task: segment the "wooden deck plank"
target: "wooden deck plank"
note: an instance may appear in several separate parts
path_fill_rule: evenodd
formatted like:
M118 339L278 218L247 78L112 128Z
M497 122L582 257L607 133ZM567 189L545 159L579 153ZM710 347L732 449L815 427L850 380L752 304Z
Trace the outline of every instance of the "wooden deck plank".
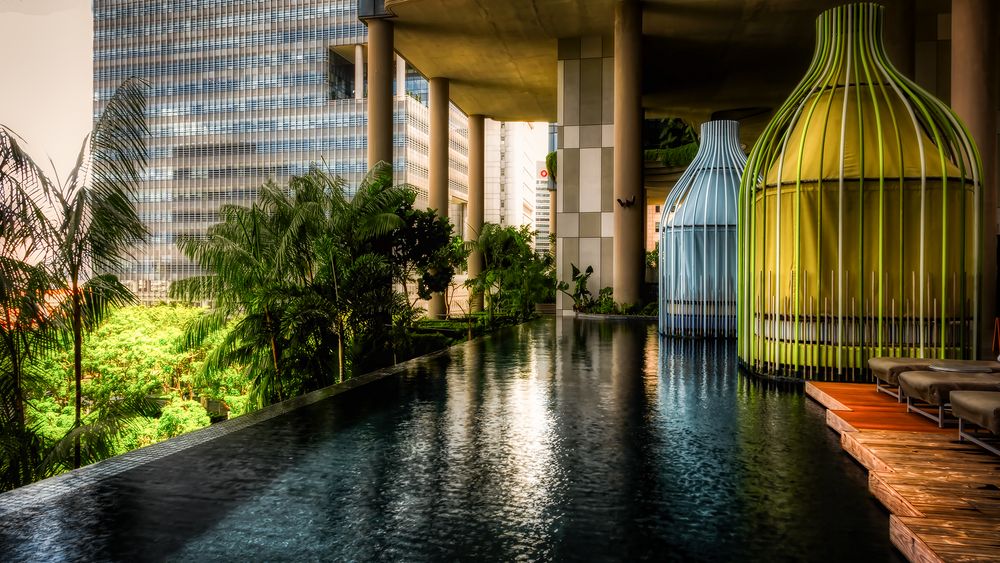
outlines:
M816 382L807 382L805 385L805 391L807 395L811 397L829 410L840 411L846 411L851 410L824 390L822 383Z
M925 563L938 562L1000 561L1000 458L970 443L959 441L955 427L940 429L932 422L916 414L905 412L905 406L887 395L874 392L874 385L826 383L806 384L806 393L827 407L827 424L841 434L841 446L869 471L869 490L890 512L890 540L908 560Z

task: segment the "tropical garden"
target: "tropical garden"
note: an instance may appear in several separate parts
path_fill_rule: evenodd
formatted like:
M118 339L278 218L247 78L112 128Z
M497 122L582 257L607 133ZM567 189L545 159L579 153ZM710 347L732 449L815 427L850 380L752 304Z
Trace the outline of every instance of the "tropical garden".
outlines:
M317 167L284 183L266 182L253 205L220 207L220 220L202 236L181 240L178 248L204 272L170 286L170 303L143 307L115 275L149 234L134 208L147 161L144 82L126 80L104 109L84 143L75 170L63 181L51 178L24 152L22 139L6 128L0 128L0 492L140 447L364 373L533 316L535 303L554 299L555 281L551 256L533 253L530 229L486 225L473 243L458 239L448 218L415 207L416 191L393 183L389 168L377 165L357 188ZM450 319L424 319L420 303L436 292L448 296ZM482 274L463 283L470 299L460 304L455 298L470 255L482 258Z

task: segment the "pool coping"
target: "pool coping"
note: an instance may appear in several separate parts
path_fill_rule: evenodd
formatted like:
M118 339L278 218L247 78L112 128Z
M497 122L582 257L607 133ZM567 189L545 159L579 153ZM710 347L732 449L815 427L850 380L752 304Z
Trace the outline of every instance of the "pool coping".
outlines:
M4 492L0 494L0 517L53 500L79 488L88 486L146 464L189 449L277 417L286 413L402 372L433 359L450 354L454 348L463 347L472 341L491 338L497 331L473 339L457 343L446 348L351 378L346 381L319 389L210 426L134 450L76 469Z
M658 317L654 316L638 315L608 314L575 312L575 318L585 320L601 320L624 321L642 322L647 323L656 322Z

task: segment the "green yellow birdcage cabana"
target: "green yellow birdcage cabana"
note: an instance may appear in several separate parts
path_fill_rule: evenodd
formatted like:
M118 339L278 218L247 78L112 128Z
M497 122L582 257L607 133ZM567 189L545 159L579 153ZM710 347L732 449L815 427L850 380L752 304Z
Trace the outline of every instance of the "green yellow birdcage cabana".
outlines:
M980 164L973 141L952 110L892 68L882 43L883 7L868 3L843 6L824 12L817 21L817 47L807 75L777 112L753 148L742 179L739 198L738 347L742 364L755 371L811 378L848 377L861 371L870 356L968 357L977 339Z

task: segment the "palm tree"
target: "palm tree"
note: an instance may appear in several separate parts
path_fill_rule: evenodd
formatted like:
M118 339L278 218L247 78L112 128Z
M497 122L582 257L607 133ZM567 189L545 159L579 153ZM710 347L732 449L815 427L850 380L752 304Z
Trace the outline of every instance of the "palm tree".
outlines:
M178 243L181 251L208 273L175 282L170 289L170 297L190 301L209 300L213 309L187 328L185 336L185 346L198 346L210 335L235 320L235 324L222 341L208 356L204 365L205 377L234 364L243 365L249 372L252 385L251 399L258 405L265 404L273 398L283 399L282 380L281 312L288 295L288 280L278 265L277 249L278 241L274 223L265 208L256 202L250 208L236 205L223 206L219 211L222 222L209 228L206 237L186 239ZM263 194L277 189L272 183L261 188Z
M119 271L125 256L148 235L146 227L135 211L136 194L141 184L146 161L145 82L132 78L123 82L109 101L82 146L76 165L65 182L51 192L59 218L54 240L57 267L69 290L69 315L73 344L75 388L75 428L82 426L82 341L84 330L95 327L111 308L134 301L132 293L113 276L97 276L96 272ZM80 467L81 449L79 436L74 447L74 467Z
M73 467L80 467L83 457L81 442L87 442L87 459L94 462L108 452L110 440L136 415L148 413L149 404L142 397L125 399L95 408L85 425L82 410L82 333L96 326L114 306L134 301L134 296L112 275L98 273L119 270L124 256L147 236L146 227L135 212L134 203L146 162L145 82L133 78L123 82L106 106L81 148L76 165L65 182L51 181L23 150L17 136L0 126L0 326L3 354L0 360L0 424L8 425L2 433L4 485L16 486L56 471L65 461L71 443ZM30 377L37 354L54 352L66 334L72 335L75 385L75 420L73 430L55 445L44 444L25 420L25 383ZM15 464L6 462L17 457L5 453L19 447L20 456Z
M209 229L206 238L181 240L180 250L207 273L173 283L170 296L190 301L208 300L213 309L186 330L185 346L198 346L210 333L232 325L223 342L206 357L203 377L234 364L247 368L253 385L251 398L258 406L343 379L346 340L353 335L370 333L369 327L382 321L372 321L372 311L392 300L378 290L392 291L391 282L381 274L389 270L378 250L392 248L388 242L377 243L402 223L395 211L411 192L392 183L384 168L370 172L356 194L349 198L343 181L313 167L308 174L291 178L287 191L270 182L262 187L258 200L251 207L225 206L220 211L223 221Z
M52 287L52 279L44 267L46 242L51 234L39 203L49 188L45 176L25 154L16 135L0 125L0 491L35 481L43 447L40 435L28 426L25 413L26 387L33 375L32 360L55 346L57 333L55 320L46 306L46 292Z
M341 321L340 333L351 342L351 367L353 373L360 373L386 364L396 355L391 338L394 317L412 308L407 298L394 290L394 273L398 272L397 253L401 229L408 228L402 215L411 208L416 194L408 185L393 185L390 167L383 163L369 171L352 198L342 191L335 194L335 203L324 243L323 274L334 282L338 300L346 314Z
M202 377L207 377L231 365L242 365L248 370L252 384L251 401L258 406L284 399L299 388L317 388L333 381L327 376L338 364L329 345L335 333L336 300L315 283L319 262L317 243L323 237L334 203L333 192L342 191L342 182L330 178L316 169L306 175L292 178L289 191L269 182L261 188L258 200L249 207L231 205L220 208L222 222L209 228L206 238L184 239L179 244L181 251L207 273L175 282L171 287L171 297L191 301L210 301L213 309L186 330L185 346L198 346L211 334L233 323L223 340L206 358Z

